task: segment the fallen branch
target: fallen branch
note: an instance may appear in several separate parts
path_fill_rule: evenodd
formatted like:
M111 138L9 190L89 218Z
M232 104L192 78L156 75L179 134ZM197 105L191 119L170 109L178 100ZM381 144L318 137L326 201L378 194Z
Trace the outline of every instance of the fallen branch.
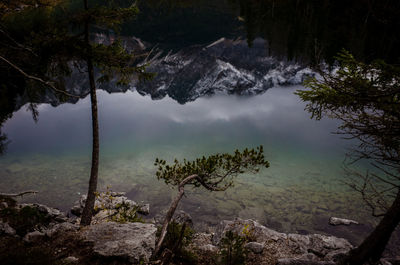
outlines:
M22 192L13 194L1 193L0 192L0 196L5 197L22 197L23 195L30 194L35 194L39 192L37 191L26 191Z

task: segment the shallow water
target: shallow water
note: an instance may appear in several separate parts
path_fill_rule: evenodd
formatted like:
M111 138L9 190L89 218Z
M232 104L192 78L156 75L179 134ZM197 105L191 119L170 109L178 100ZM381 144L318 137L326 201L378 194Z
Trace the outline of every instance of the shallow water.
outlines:
M191 214L199 228L205 229L206 225L214 225L222 219L230 219L235 217L254 218L267 225L285 232L316 232L325 230L329 215L360 220L369 225L375 223L358 195L340 182L346 178L341 167L346 150L356 143L344 140L332 133L337 128L338 122L333 120L315 121L303 110L305 106L293 92L301 87L276 87L261 95L252 97L242 97L219 95L180 105L168 97L156 102L135 92L109 94L98 90L101 146L99 180L99 189L104 190L108 186L117 191L126 191L132 199L151 203L151 210L153 215L167 207L175 193L174 187L169 187L155 177L154 161L156 157L169 160L195 157L220 152L231 152L238 149L263 145L271 167L255 175L238 176L235 187L224 192L210 193L202 189L188 190L180 208ZM6 155L0 158L0 191L10 192L30 189L39 190L39 195L25 198L29 201L36 201L67 210L79 196L86 191L90 168L91 138L90 101L87 97L74 105L65 104L55 108L44 104L39 107L40 114L38 123L33 122L30 113L23 108L14 114L3 128L11 141Z

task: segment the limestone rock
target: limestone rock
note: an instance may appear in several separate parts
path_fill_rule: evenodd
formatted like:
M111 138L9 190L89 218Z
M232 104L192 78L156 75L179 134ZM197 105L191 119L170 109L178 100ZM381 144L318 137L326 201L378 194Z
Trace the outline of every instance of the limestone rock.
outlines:
M8 204L5 202L1 202L0 205L0 210L3 209L8 208Z
M94 208L96 214L103 210L114 210L122 204L126 205L129 208L139 207L137 212L144 215L148 215L150 212L150 204L138 204L137 202L130 200L126 197L124 192L104 192L99 194L96 198ZM79 216L82 214L86 201L87 195L82 195L80 199L75 202L74 206L70 210L73 215Z
M62 264L77 264L79 263L79 259L73 256L70 256L64 259L64 263Z
M39 241L45 237L45 234L39 231L35 231L28 233L24 236L23 240L28 243L31 243Z
M192 228L193 228L193 221L191 216L187 213L183 211L176 212L173 218L173 221L180 224L186 223L188 225Z
M211 244L205 244L207 245L202 245L198 247L198 249L206 252L217 253L219 249L218 248L218 247Z
M329 224L337 226L335 225L349 225L354 224L358 225L359 223L353 220L340 218L335 217L331 217L329 220Z
M240 235L244 236L243 233L246 227L247 234L255 239L254 242L264 242L268 240L277 241L282 240L286 240L287 235L268 228L252 220L243 220L238 218L232 221L223 220L216 228L216 232L213 238L213 244L218 245L221 239L227 231L231 231L235 232Z
M91 226L83 232L83 236L94 244L93 249L96 254L106 257L118 257L126 259L133 263L137 263L141 261L148 262L155 248L156 232L156 228L154 224L132 223L127 223L123 224L112 222L107 222Z
M4 235L3 234L11 236L15 236L16 234L15 228L14 230L11 226L10 227L8 223L3 223L0 219L0 235Z
M253 220L248 220L236 219L233 221L222 221L217 230L213 238L213 244L218 245L221 239L227 231L232 231L242 236L252 239L254 247L256 242L260 248L262 246L271 253L278 259L282 259L279 264L330 264L328 263L315 263L318 262L330 262L336 260L336 258L348 252L353 247L346 239L331 236L316 234L309 235L293 234L280 233L261 225Z
M72 231L77 231L79 230L79 226L78 225L67 222L63 222L65 223L56 224L54 225L50 228L44 231L44 234L48 237L52 237L57 234L62 233L64 233Z
M20 203L19 208L23 208L27 206L30 207L37 209L37 211L44 215L50 219L55 221L58 222L65 222L69 219L65 216L65 214L60 211L60 210L40 204L34 203L32 204L21 204Z
M277 265L333 265L336 263L329 261L312 261L305 259L286 258L284 258L278 260Z
M189 248L195 248L202 251L209 252L217 253L218 251L218 247L212 244L212 234L204 233L196 233L194 236L190 245Z
M263 244L255 242L249 242L244 245L245 248L248 249L253 252L253 253L258 254L262 253L264 246Z
M150 204L142 204L144 205L140 205L140 207L138 211L138 213L145 215L149 215L150 211Z

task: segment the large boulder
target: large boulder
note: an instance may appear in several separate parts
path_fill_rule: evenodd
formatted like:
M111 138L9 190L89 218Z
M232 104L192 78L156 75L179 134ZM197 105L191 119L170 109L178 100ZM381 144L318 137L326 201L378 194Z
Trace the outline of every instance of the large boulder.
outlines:
M90 226L83 234L87 241L93 242L93 251L98 255L105 257L117 257L126 259L133 263L148 262L155 248L156 232L157 230L154 224L134 223L127 223L123 224L112 222L106 222Z

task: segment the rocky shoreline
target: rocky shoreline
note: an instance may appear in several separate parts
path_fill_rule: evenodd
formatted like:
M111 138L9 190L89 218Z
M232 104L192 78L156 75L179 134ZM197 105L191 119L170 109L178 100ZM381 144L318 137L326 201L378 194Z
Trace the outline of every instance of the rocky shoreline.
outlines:
M110 192L98 193L95 208L96 214L93 219L92 226L79 228L79 216L85 202L85 196L81 197L71 209L72 215L67 215L56 209L39 204L19 204L11 199L0 198L0 264L26 264L23 259L30 259L29 253L40 252L47 258L48 263L39 259L40 263L28 263L32 264L155 264L151 259L154 250L157 237L157 228L160 224L158 220L154 219L144 221L140 218L150 213L150 204L139 204L127 198L124 193ZM277 264L281 265L296 264L333 264L354 247L345 239L332 236L317 234L306 234L282 233L264 226L254 220L243 220L238 218L234 220L222 220L213 233L206 233L194 232L190 245L184 246L197 255L198 264L215 264L222 251L222 240L229 230L245 239L243 247L246 253L246 264ZM193 222L188 214L179 211L174 218L175 222L193 227ZM354 221L345 219L331 218L331 222L335 225L352 225ZM399 264L397 260L382 260L382 265ZM20 255L12 256L11 251L25 251L26 256Z

